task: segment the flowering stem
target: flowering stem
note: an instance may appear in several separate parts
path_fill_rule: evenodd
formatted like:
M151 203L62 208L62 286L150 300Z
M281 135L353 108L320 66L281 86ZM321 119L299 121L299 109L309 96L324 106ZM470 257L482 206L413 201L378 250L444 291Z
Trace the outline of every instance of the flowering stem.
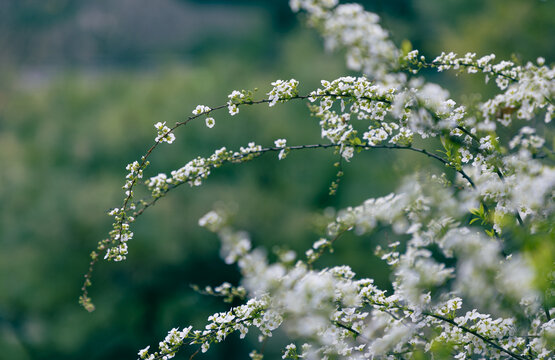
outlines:
M182 122L178 122L153 144L141 158L139 169L144 169L148 164L148 158L154 150L163 140L167 135L173 133L177 128L185 125L197 118L209 114L214 111L220 110L228 106L228 103L211 108L206 111L190 116ZM281 101L311 99L321 97L348 98L355 98L386 103L391 105L391 101L383 97L373 97L363 96L357 97L347 94L342 94L327 93L323 94L296 95L286 98L277 101ZM117 222L115 227L119 229L117 238L121 243L122 235L122 225L128 217L126 213L128 205L132 197L132 191L137 182L136 178L132 180L129 189L129 194L125 197L123 205L121 209L122 214L121 219ZM266 103L272 103L274 100L266 99L257 100L243 101L235 104L236 106L261 104ZM423 150L413 150L424 153L429 156L439 159L447 165L449 164L442 159L432 154L428 153ZM475 187L468 176L461 171L459 171L463 177L469 181L473 187ZM100 242L97 250L104 250L106 245L104 242ZM414 149L409 147L405 147L408 149Z
M430 63L426 62L423 62L419 61L418 63L422 65L423 67L428 68L432 68L440 66L447 66L451 67L455 65L456 64L451 63L435 62ZM518 79L497 71L488 71L493 75L503 77L514 82L518 82ZM484 72L485 66L479 66L476 64L459 62L458 65L465 67L472 67L481 70L483 74Z
M458 324L454 321L450 319L446 318L442 316L427 312L422 312L422 314L445 322L462 330L462 331L473 335L497 349L507 354L516 359L523 360L528 359L515 353L509 350L502 347L491 340L485 337L474 330L468 328Z
M356 339L357 338L360 337L367 341L358 331L339 321L334 321L333 324L350 332L354 334Z
M461 130L462 132L471 137L473 141L475 141L479 146L479 141L476 136L468 131L468 130L461 126L457 126L457 129ZM517 209L514 214L520 226L524 226L524 223ZM500 167L496 167L495 172L502 181L504 181L504 176L502 172L499 168ZM477 146L477 151L480 153L484 154L484 151L478 147ZM486 206L482 201L482 203L487 212L488 210ZM494 231L497 233L495 230Z
M476 137L475 135L471 134L468 130L461 126L457 126L457 130L458 129L462 131L467 135L470 136L479 146L479 141ZM515 212L515 216L520 226L524 226L523 220L522 219L517 209ZM504 176L502 172L499 168L500 167L495 167L495 172L502 181L504 181ZM482 149L478 148L479 153L483 153Z
M454 320L429 312L423 311L422 315L435 318L436 319L447 323L462 330L462 331L477 337L481 340L495 348L500 351L503 352L516 359L523 360L527 360L528 358L517 354L509 350L504 348L493 341L487 338L476 331L468 328L462 325L457 324ZM394 308L411 313L414 313L415 311L409 308L399 305L390 305L374 301L370 299L365 300L371 305L381 307L381 311L388 312L382 308Z
M449 166L449 162L439 156L422 149L410 146L394 145L366 145L362 144L360 145L352 145L353 147L367 150L372 149L393 149L408 150L420 153L439 161L445 165ZM200 176L196 176L187 179L187 180L171 186L166 189L161 195L152 199L151 201L143 203L143 206L132 215L136 218L141 215L146 209L154 204L169 191L179 186ZM325 148L340 147L336 144L308 144L304 145L287 146L287 149L292 150L297 150ZM284 149L283 148L277 147L269 147L238 156L223 162L231 162L236 160L240 160L248 155L255 154L259 155L268 152L278 152ZM471 178L462 170L455 170L462 175L474 189L476 187Z
M226 108L229 104L224 104L211 108L209 110L196 115L189 116L187 119L181 122L177 122L164 136L174 132L177 128L185 125L199 117L210 114L212 112ZM326 97L347 98L353 96L328 93L324 94L296 95L286 99L282 99L282 101L293 100L300 100L321 97ZM146 167L148 158L154 150L162 141L162 138L154 143L141 158L141 162L139 166L140 170ZM267 103L271 103L272 101L268 99L262 99L260 100L254 100L241 102L236 104L237 106L246 105L253 105ZM124 200L122 210L124 214L127 209L127 207L132 195L131 191L137 182L134 179L131 185L129 195ZM366 100L383 102L391 104L390 100L378 97L375 98L362 96L361 99L366 99ZM121 226L126 218L124 216L118 223L120 230L120 239L121 237Z

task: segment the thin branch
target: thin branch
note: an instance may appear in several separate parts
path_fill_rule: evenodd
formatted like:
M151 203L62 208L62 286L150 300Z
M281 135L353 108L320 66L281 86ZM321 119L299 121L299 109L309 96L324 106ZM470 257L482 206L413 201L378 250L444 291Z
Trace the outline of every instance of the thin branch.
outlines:
M200 349L200 348L196 350L189 358L189 360L191 360L199 353Z
M368 339L367 339L363 336L358 331L339 321L333 321L333 324L350 332L354 335L355 335L355 338L361 337L362 339L368 341Z
M528 357L524 357L513 352L499 345L490 339L487 338L476 331L468 328L462 325L457 324L455 321L433 313L424 311L422 315L435 318L436 319L447 323L462 330L464 332L472 335L477 337L481 340L490 345L496 349L512 357L519 360L528 360ZM371 305L372 305L384 308L396 308L400 310L407 311L414 314L414 310L404 307L400 305L389 305L377 302L370 299L365 300ZM383 308L379 310L384 311Z
M520 80L509 75L496 71L492 71L486 72L484 71L485 67L483 66L479 66L474 64L459 62L458 64L459 66L468 67L473 67L477 69L481 70L482 74L491 74L497 76L503 77L514 82L518 82ZM430 63L419 61L418 63L423 65L423 66L427 68L431 68L441 66L447 66L452 67L457 64L450 63L434 62Z
M213 335L223 328L218 328L220 329L214 329L210 330L206 333L204 332L197 338L192 338L190 342L186 343L184 340L188 338L184 338L182 343L174 346L170 349L170 353L177 353L183 346L188 345L201 344L206 341L210 339ZM235 325L254 320L255 316L247 318L241 319L233 324L227 325L224 326L223 329L226 329L233 328ZM160 360L165 358L169 354L159 354L152 359L154 360ZM197 355L200 349L197 349L197 351L191 355L190 359Z
M393 145L349 145L355 148L361 148L365 150L374 149L388 149L409 150L423 154L438 161L447 166L450 166L449 162L439 156L422 149L409 146ZM133 217L137 218L139 216L149 207L153 205L168 192L177 187L183 184L196 179L201 176L195 176L176 184L172 185L158 196L154 198L150 201L143 204L142 208L133 213ZM267 147L259 150L250 152L247 154L242 154L224 162L231 162L238 161L252 154L259 155L269 152L278 152L284 149L280 147ZM315 149L322 148L320 149L339 147L341 145L333 144L309 144L305 145L288 146L286 149L293 150ZM468 181L472 188L476 188L475 184L469 176L462 170L455 170Z
M471 137L473 141L475 141L478 145L480 144L478 139L475 135L471 134L468 130L461 126L457 126L457 129L461 130L462 132ZM518 210L519 209L515 210L515 216L520 226L524 226L524 222L523 221ZM504 182L504 178L505 178L501 170L496 165L495 170L495 172L502 181ZM483 153L485 152L483 151L478 146L478 152Z
M422 314L445 322L462 330L462 331L473 335L492 346L498 350L505 353L510 356L516 359L522 360L526 360L527 358L519 355L509 350L504 348L496 343L480 334L476 331L463 326L458 324L454 321L450 319L431 313L427 312L423 312Z

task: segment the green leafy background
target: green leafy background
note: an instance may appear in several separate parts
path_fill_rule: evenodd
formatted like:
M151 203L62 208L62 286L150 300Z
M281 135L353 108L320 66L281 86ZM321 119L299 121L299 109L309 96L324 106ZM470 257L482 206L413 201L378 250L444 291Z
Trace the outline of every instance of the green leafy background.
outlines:
M238 282L238 272L218 259L218 239L198 226L197 219L219 202L237 206L236 226L251 232L254 246L264 246L271 255L275 245L296 250L301 255L322 233L318 215L324 208L357 205L370 196L381 196L395 190L403 176L418 170L440 169L430 160L411 154L380 150L363 153L347 164L336 197L327 195L337 169L332 166L339 157L330 150L309 150L291 153L285 161L278 161L276 154L267 154L247 164L222 166L199 188L180 187L138 219L127 262L99 264L94 274L91 295L98 309L89 314L76 303L90 252L110 229L111 220L105 211L121 204L125 165L139 158L155 138L154 122L165 121L169 124L184 120L198 103L214 106L224 103L232 89L257 89L262 98L274 79L299 79L301 93L306 93L324 80L347 74L341 54L326 54L319 36L302 25L304 17L291 14L286 1L180 1L52 0L34 1L4 0L0 5L0 164L0 359L133 359L140 348L158 343L172 327L203 327L208 314L227 308L221 301L195 293L189 285L218 285L224 281ZM364 1L365 8L379 13L398 44L405 38L431 58L443 51L497 53L499 59L512 57L525 61L544 56L549 64L554 59L555 1L508 1L433 1ZM287 138L290 145L321 142L317 120L310 117L306 104L298 102L269 108L262 106L243 108L237 117L216 113L216 128L208 130L201 119L178 130L175 144L161 146L152 157L147 176L175 169L197 155L206 156L219 147L237 148L251 141L270 146L276 138ZM372 276L382 287L389 287L386 267L372 255L373 246L390 233L384 228L368 238L343 237L332 256L324 256L319 266L349 263L360 276ZM261 349L254 333L245 343L234 336L198 358L246 358L251 348ZM483 86L483 79L431 74L429 78L451 89L456 99ZM288 339L279 331L264 349L269 358L277 358ZM177 358L187 359L196 349L185 349ZM487 87L481 96L487 96L495 89Z

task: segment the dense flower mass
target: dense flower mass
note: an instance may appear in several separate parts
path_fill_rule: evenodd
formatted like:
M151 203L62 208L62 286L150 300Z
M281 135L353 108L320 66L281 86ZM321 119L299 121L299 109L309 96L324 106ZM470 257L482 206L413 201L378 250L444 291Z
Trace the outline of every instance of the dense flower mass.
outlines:
M285 101L290 99L299 94L298 93L297 87L299 83L296 79L292 79L288 81L278 80L272 83L273 88L268 94L269 106L273 106L279 101Z
M336 0L291 0L291 9L306 13L309 23L321 32L329 49L345 49L348 67L361 74L322 81L320 87L300 96L298 80L276 80L264 99L256 100L252 92L233 90L225 104L213 109L199 104L190 118L171 129L159 121L156 143L141 160L128 164L123 205L110 211L115 220L109 238L98 243L107 260L125 260L133 222L143 211L180 184L199 186L221 164L249 162L264 152L277 152L280 160L295 150L332 148L347 162L359 152L377 148L410 151L426 156L457 175L451 178L445 174L418 173L406 179L395 193L363 201L360 205L339 210L328 216L325 236L317 239L303 256L284 249L273 263L263 250L254 246L247 232L234 230L227 212L216 209L201 218L198 223L221 239L221 258L228 264L237 264L243 278L239 287L226 283L202 292L225 297L227 302L242 300L242 304L208 317L205 329L173 328L155 350L148 346L138 353L140 359L171 359L184 345L198 346L203 353L235 331L242 337L255 328L262 342L279 330L290 339L283 345L283 359L411 359L415 358L494 359L552 359L555 355L555 291L553 269L555 262L555 175L551 121L554 109L555 71L543 58L521 65L489 55L442 53L430 62L416 50L403 52L389 38L388 33L379 24L379 17L356 4L338 5ZM133 190L142 180L150 153L161 142L173 143L175 128L221 108L236 116L242 106L266 103L270 106L307 99L311 114L319 120L322 144L291 145L282 137L267 147L251 142L235 151L222 147L207 157L196 157L178 169L145 180L152 199L135 204ZM318 269L318 259L348 232L361 237L379 229L389 229L395 241L386 236L372 248L391 270L391 290L380 289L371 278L359 278L347 264ZM417 75L422 68L459 72L494 80L500 93L475 106L458 104L443 87ZM85 289L91 284L88 273L81 302L89 310L92 306ZM204 119L209 129L216 123L212 117ZM250 358L261 359L264 354L253 351ZM93 251L92 264L98 255Z
M391 71L399 67L399 51L389 37L389 33L379 25L379 16L373 13L365 11L360 4L343 4L336 6L338 1L292 0L290 3L293 11L305 10L309 17L309 22L321 31L328 49L342 48L346 50L346 63L349 68L356 71L361 71L373 79L385 81L397 81L398 76Z

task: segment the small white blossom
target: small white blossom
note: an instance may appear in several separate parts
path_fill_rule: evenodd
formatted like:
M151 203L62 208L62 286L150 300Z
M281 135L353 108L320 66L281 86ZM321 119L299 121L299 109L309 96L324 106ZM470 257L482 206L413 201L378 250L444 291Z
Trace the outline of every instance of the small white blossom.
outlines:
M286 139L279 139L274 141L276 147L280 148L284 148L286 145Z
M206 122L206 126L209 128L213 128L215 126L215 122L214 118L210 117L207 117L205 121Z
M231 116L233 116L239 113L239 109L237 105L231 102L229 102L228 105L228 109Z
M198 115L196 116L207 113L211 111L211 108L207 106L203 105L197 105L195 109L192 111L193 115Z

